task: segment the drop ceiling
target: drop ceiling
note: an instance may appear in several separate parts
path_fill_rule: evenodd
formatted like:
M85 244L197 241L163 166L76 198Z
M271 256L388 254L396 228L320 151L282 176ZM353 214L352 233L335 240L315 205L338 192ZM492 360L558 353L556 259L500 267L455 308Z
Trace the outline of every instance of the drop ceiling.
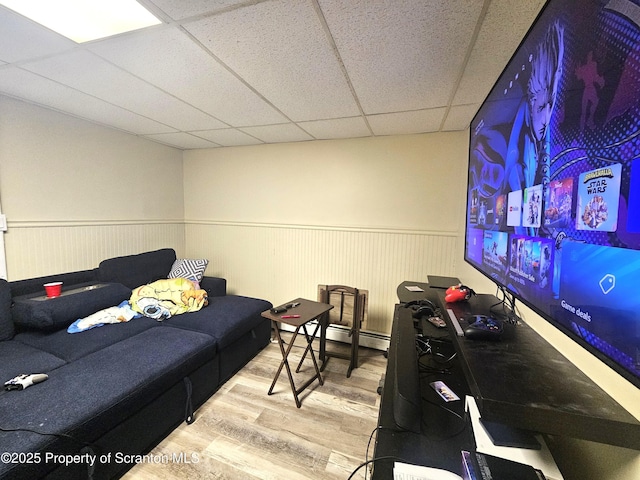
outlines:
M171 146L189 149L445 131L464 131L546 0L139 0L164 24L80 45L0 6L0 93Z

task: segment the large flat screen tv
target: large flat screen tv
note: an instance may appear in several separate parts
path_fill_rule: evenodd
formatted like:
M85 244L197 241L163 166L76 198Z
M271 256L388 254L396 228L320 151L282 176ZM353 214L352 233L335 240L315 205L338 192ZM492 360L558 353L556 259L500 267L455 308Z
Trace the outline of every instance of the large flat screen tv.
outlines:
M465 260L509 293L565 332L636 385L640 387L640 0L550 0L537 18L471 123L466 220Z

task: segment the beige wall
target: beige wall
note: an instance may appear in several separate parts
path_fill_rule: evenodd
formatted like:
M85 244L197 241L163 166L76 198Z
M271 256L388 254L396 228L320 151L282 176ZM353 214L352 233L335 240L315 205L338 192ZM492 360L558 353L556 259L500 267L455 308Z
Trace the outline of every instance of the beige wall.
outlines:
M318 284L347 284L369 291L369 316L365 329L386 334L390 332L397 285L404 280L426 281L427 273L448 275L455 271L454 257L458 235L457 214L461 200L455 187L460 183L465 155L466 133L383 137L188 151L184 153L185 207L188 252L211 259L210 268L224 273L232 291L266 298L277 304L296 297L316 298Z
M181 151L6 97L0 95L0 199L10 227L5 235L8 280L96 267L99 260L111 256L137 252L168 245L182 251L184 247L182 172L182 155Z
M206 220L334 227L354 227L456 232L458 225L456 213L460 202L459 193L451 184L457 185L466 154L466 134L462 132L434 135L417 135L310 142L190 151L185 152L185 212L187 220ZM212 196L202 194L212 191L218 192Z

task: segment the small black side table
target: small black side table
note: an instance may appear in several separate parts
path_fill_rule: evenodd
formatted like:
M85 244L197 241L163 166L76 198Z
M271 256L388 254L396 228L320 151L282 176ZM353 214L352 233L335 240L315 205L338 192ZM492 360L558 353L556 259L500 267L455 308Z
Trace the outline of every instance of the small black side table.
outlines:
M309 322L318 319L320 324L321 317L334 307L331 305L317 302L305 299L299 298L287 303L299 303L299 305L290 309L286 312L275 314L269 310L262 312L262 316L271 320L275 331L275 335L279 345L283 358L278 368L268 392L271 395L282 370L283 367L286 367L290 385L297 407L301 408L301 402L298 396L317 379L322 386L323 380L321 374L312 346L318 326L316 326L316 330L313 335L309 335L306 327ZM288 357L297 336L301 329L304 333L315 371L315 375L300 387L296 388L290 367L288 361ZM285 351L284 342L280 334L277 322L285 323L296 328Z

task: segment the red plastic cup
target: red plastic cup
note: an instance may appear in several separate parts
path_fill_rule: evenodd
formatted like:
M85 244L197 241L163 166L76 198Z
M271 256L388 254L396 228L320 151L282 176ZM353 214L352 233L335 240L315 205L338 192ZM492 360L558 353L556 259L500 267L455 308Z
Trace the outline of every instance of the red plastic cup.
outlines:
M52 298L60 296L63 282L50 282L52 283L48 283L44 284L45 291L48 298Z

